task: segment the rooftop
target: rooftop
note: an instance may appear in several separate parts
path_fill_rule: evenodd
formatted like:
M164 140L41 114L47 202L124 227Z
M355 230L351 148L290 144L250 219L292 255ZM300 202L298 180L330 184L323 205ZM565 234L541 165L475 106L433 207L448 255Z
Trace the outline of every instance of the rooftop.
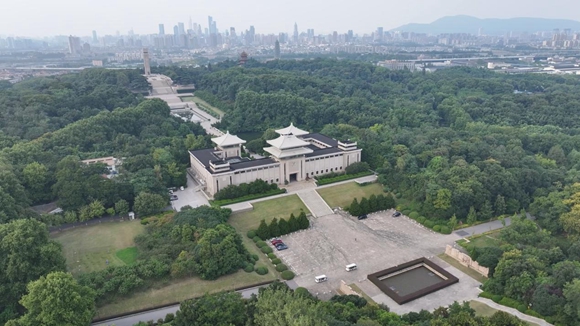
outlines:
M291 125L288 127L281 129L275 130L275 132L281 135L289 135L300 136L308 134L308 132L300 129L294 126L292 122Z
M198 160L202 163L206 170L213 174L214 173L210 168L210 163L211 161L214 165L220 163L226 163L226 162L230 164L230 170L237 170L269 164L278 163L270 158L266 158L254 160L250 160L246 158L236 157L229 157L225 159L221 159L214 154L215 150L213 149L201 149L197 150L190 151L190 154L194 156Z
M291 135L281 135L281 136L277 138L272 140L268 140L267 143L281 150L289 149L291 148L302 147L310 145L310 143L298 138L293 135L289 134Z
M246 143L246 141L242 139L241 139L235 135L231 135L228 130L224 135L214 138L212 138L212 140L216 145L221 147L228 146L237 145Z

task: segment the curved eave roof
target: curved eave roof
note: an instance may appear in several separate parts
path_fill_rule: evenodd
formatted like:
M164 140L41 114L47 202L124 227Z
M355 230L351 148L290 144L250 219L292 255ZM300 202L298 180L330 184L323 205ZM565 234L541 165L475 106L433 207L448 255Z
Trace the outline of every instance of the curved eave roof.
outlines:
M281 135L281 136L273 140L268 140L267 143L281 150L299 147L302 147L310 145L310 143L295 137L294 135Z
M225 146L229 146L242 144L246 143L246 141L234 135L229 134L229 130L227 133L221 136L214 138L211 139L215 144L222 147Z
M310 133L308 132L297 128L291 123L292 124L288 127L281 129L275 130L275 132L281 135L291 135L300 136L305 135Z

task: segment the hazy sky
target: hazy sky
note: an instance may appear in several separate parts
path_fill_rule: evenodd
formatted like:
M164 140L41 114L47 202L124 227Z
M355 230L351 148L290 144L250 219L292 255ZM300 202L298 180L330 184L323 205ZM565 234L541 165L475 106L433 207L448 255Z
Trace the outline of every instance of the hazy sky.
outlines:
M292 32L294 22L298 23L299 30L304 31L308 28L314 28L315 33L327 33L335 30L342 33L352 28L355 33L373 32L379 25L388 30L410 22L428 23L443 16L463 14L484 18L530 17L561 18L580 20L580 0L553 0L546 2L523 0L347 0L320 1L314 0L175 0L168 1L133 0L3 0L0 13L0 35L25 36L69 35L90 35L93 29L100 35L113 34L118 30L125 35L132 27L137 34L157 33L158 23L164 23L166 33L173 33L173 26L182 21L187 28L190 15L194 21L207 28L207 16L211 15L217 22L217 27L221 31L232 26L239 32L247 29L254 24L257 33Z

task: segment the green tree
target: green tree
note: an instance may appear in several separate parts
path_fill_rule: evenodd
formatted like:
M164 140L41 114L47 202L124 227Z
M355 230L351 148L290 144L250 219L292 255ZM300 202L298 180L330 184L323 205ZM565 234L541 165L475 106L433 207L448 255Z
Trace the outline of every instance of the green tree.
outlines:
M23 181L30 198L34 202L38 202L42 201L49 200L51 196L48 186L49 181L49 177L48 170L45 165L37 162L32 162L25 166L22 172Z
M207 294L199 298L185 301L181 303L180 308L177 312L172 325L176 326L205 325L228 326L245 326L248 318L244 301L240 293L234 292L222 292L215 294Z
M0 308L5 309L17 306L18 301L26 291L26 285L31 281L36 280L40 277L54 271L64 271L66 267L60 243L50 240L46 225L33 219L21 219L5 224L0 224L0 294ZM1 325L7 320L0 320Z
M95 218L103 216L105 212L105 208L100 200L94 200L89 206L90 213L89 214L91 218Z
M269 239L271 237L270 232L270 230L267 224L264 219L260 221L260 224L257 230L256 229L256 234L263 240Z
M194 259L196 263L194 267L195 272L200 278L212 280L220 276L231 273L244 266L245 259L247 252L239 235L234 228L226 224L220 224L214 228L205 230L198 241L194 251Z
M64 215L66 224L67 223L73 223L78 221L78 219L77 215L75 211L66 211Z
M496 215L499 216L505 214L506 210L506 205L504 197L500 195L497 195L494 206L495 210L494 210Z
M79 221L83 221L81 222L87 221L91 219L91 211L89 206L87 205L80 207L78 217L79 215Z
M395 208L396 206L396 202L392 194L393 193L388 193L385 197L385 203L384 205L386 208L387 209Z
M451 203L452 195L451 191L448 189L442 188L444 189L439 189L436 194L436 196L433 201L433 206L438 209L442 210L446 210L450 208L451 207Z
M134 209L135 213L142 217L158 213L165 207L167 206L167 199L160 195L143 192L135 198Z
M281 236L289 233L289 225L287 221L283 218L282 217L278 223L279 228Z
M564 307L564 311L567 316L572 323L577 324L580 320L580 279L574 279L573 281L565 285L563 293L565 298L567 302Z
M52 272L46 276L42 276L37 280L29 283L27 287L28 292L19 302L28 310L22 317L16 320L9 321L6 325L13 326L34 326L38 325L55 326L65 325L78 326L83 326L90 325L95 312L95 299L96 295L94 291L88 287L80 285L76 281L71 274L62 272Z
M477 221L477 215L475 210L473 206L471 206L466 220L467 224L472 225Z
M115 203L115 210L119 216L126 216L129 212L129 205L127 201L122 199Z
M485 201L480 210L478 213L479 216L481 220L484 220L491 219L492 215L493 215L493 211L491 203L489 201Z
M300 229L299 223L297 218L295 217L293 213L291 213L291 215L288 221L288 229L289 233L295 232L296 231Z
M457 224L458 223L457 218L455 214L453 214L453 215L450 219L447 224L449 228L453 231L454 231Z
M369 212L375 212L379 210L379 208L377 200L377 196L374 194L372 194L369 198Z
M192 134L188 134L184 140L184 143L187 150L193 150L206 148L206 141L204 136L203 135L199 135L197 136Z
M359 216L363 214L364 214L358 202L357 198L354 198L348 209L351 215L355 216Z
M284 288L276 290L277 289L268 288L260 292L255 306L254 319L255 326L269 326L273 325L288 326L298 325L319 326L329 325L324 320L321 310L317 308L317 303L307 298L295 295L292 291Z
M307 217L304 211L301 211L301 212L297 220L298 220L298 224L300 229L308 229L310 225L309 219Z
M363 197L360 202L361 215L364 214L368 214L370 211L370 205L368 199L365 197Z
M269 233L271 237L276 237L280 236L280 229L279 227L277 218L275 218L270 222L269 229Z

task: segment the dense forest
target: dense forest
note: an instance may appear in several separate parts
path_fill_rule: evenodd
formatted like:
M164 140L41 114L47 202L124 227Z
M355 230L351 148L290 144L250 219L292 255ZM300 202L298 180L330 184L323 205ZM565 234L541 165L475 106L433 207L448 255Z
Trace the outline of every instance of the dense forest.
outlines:
M172 73L194 80L198 89L197 95L228 112L219 126L234 132L253 132L285 126L291 121L303 128L324 133L335 138L356 140L363 149L363 158L379 175L379 181L399 199L399 208L415 211L435 224L447 225L470 224L496 217L513 215L513 225L502 230L497 244L484 248L468 247L470 254L483 265L491 268L491 277L484 287L489 297L533 314L540 315L559 325L580 324L580 198L580 79L576 76L557 76L540 74L514 75L499 74L484 69L454 68L426 74L389 70L359 62L318 59L299 61L271 61L263 64L251 60L245 68L237 67L231 62L193 70L177 69ZM523 210L530 212L535 219L529 220Z

